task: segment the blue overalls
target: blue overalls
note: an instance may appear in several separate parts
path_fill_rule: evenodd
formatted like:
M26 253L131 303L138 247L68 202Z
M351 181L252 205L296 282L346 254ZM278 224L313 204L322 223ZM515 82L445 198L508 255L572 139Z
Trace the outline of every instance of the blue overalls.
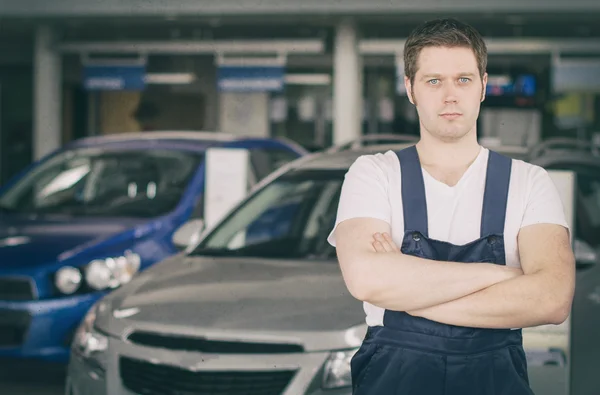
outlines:
M383 325L369 328L360 348L351 361L353 395L533 395L529 386L526 357L522 345L522 330L469 328L443 324L402 312L385 310ZM456 245L428 238L428 224L425 189L422 171L416 148L412 146L397 153L401 164L403 209L405 230L401 250L405 254L442 261L467 262L485 262L493 264L505 265L505 256L503 234L512 159L491 151L488 162L483 207L480 238L465 245Z

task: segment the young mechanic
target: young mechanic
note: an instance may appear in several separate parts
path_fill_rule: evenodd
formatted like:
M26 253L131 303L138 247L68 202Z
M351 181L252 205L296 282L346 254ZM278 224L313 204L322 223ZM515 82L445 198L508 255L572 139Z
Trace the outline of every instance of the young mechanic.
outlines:
M343 276L350 293L363 302L368 330L361 346L351 361L354 395L531 395L520 328L564 322L569 315L574 292L575 264L563 208L557 189L545 169L517 160L513 160L480 146L476 136L476 124L487 81L487 50L481 35L471 27L452 19L427 22L412 32L404 46L405 84L411 103L415 105L420 119L420 140L415 146L396 152L360 156L347 173L342 189L335 228L329 236L329 242L336 247Z

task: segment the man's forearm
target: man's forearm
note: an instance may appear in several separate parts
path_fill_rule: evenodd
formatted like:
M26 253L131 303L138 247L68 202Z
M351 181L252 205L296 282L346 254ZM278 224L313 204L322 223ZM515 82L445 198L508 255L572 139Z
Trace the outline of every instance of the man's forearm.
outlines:
M461 298L506 280L522 275L518 270L487 263L464 263L435 261L397 253L378 253L374 252L363 258L367 258L367 263L360 266L365 268L361 279L366 289L363 300L380 307L391 310L402 311L415 310L438 305Z
M408 312L410 314L446 324L471 327L504 329L513 328L522 328L548 324L558 324L564 321L569 314L570 304L564 301L570 300L568 294L568 287L556 274L541 271L539 272L520 276L511 280L499 283L462 298L435 306Z

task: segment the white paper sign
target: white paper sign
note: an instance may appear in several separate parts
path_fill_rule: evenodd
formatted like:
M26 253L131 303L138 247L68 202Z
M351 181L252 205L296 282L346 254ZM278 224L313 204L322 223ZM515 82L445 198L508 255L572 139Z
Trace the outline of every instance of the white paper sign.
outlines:
M407 94L406 87L404 82L405 74L404 60L402 55L396 55L396 91L398 95L403 96Z
M287 118L287 100L283 97L277 97L272 99L271 98L270 107L270 120L274 122L284 122Z
M238 203L247 195L248 191L249 157L249 153L246 149L232 148L209 148L206 153L206 168L204 206L204 218L207 229L213 226L217 223Z
M388 97L380 99L379 104L378 111L379 109L378 115L380 120L384 122L392 122L394 119L394 102Z
M297 106L298 116L300 120L306 122L315 120L316 108L316 101L314 97L309 96L305 96L299 100Z

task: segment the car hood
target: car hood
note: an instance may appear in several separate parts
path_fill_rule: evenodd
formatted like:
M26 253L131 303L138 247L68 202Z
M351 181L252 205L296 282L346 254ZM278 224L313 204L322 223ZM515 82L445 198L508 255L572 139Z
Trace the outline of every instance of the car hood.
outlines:
M249 258L193 258L178 255L151 268L137 277L135 281L120 289L110 301L113 312L111 320L121 322L110 332L130 332L135 329L177 331L201 333L290 333L343 332L364 322L362 303L352 297L347 290L338 265L331 261L297 261Z
M100 242L105 239L132 227L140 222L133 220L82 219L70 217L24 218L0 218L0 270L11 270L26 269L55 262L61 260L61 256L73 251L82 249L87 245L92 245Z

